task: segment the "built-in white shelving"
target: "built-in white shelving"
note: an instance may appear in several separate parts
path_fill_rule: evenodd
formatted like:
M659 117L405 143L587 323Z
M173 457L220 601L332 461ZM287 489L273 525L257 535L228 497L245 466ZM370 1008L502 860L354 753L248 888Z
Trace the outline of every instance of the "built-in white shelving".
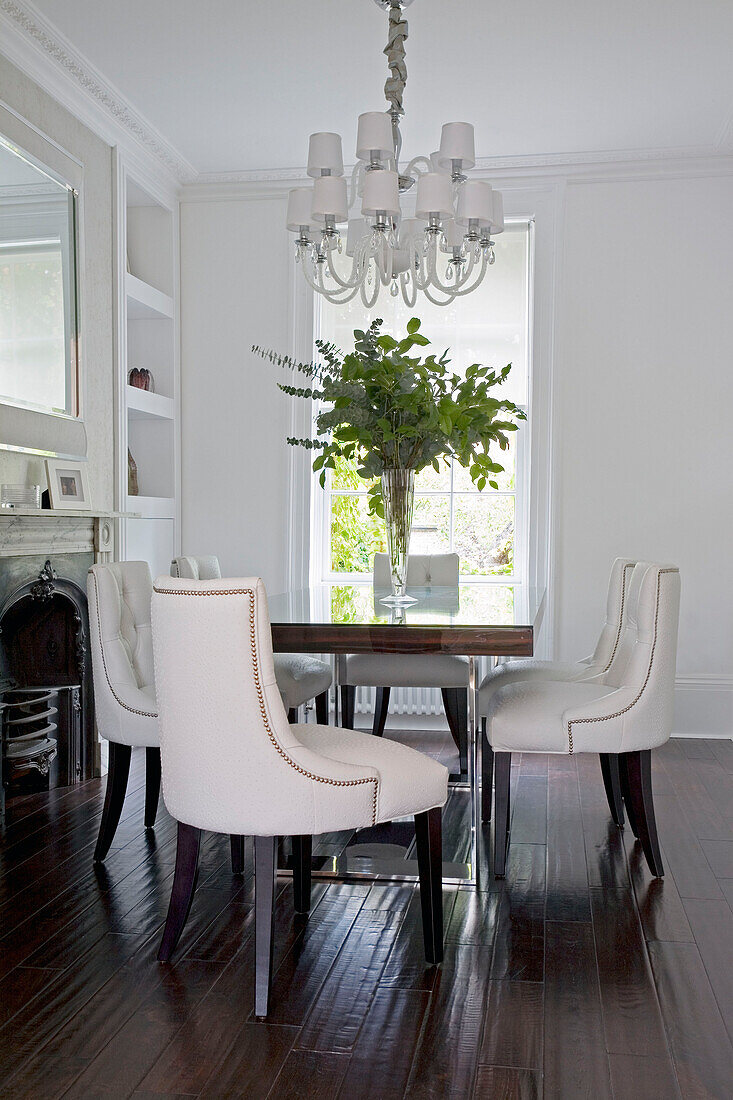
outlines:
M119 557L129 560L147 559L154 575L167 571L172 556L179 552L179 451L178 278L178 198L158 182L143 179L118 156L117 171L118 375L117 506L135 516L120 521ZM152 390L144 390L129 384L128 379L133 367L151 372ZM136 466L138 494L129 493L128 451Z

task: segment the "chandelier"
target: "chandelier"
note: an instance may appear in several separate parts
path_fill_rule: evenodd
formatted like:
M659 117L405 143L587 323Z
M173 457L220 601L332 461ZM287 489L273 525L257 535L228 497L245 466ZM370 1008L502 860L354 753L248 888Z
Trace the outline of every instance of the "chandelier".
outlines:
M475 166L473 125L461 121L443 124L439 150L428 156L415 156L402 170L400 121L407 78L405 44L409 28L402 12L413 0L374 0L389 15L389 36L385 51L390 74L384 87L389 110L360 114L358 122L355 165L349 187L345 177L340 134L317 132L310 136L307 173L315 183L289 191L287 228L296 234L296 258L310 287L334 303L347 303L359 293L366 308L374 307L383 286L413 308L421 291L435 305L446 305L478 288L495 259L493 237L504 230L502 195L484 180L467 178L466 172ZM348 223L345 246L352 268L342 257L344 245L339 226Z

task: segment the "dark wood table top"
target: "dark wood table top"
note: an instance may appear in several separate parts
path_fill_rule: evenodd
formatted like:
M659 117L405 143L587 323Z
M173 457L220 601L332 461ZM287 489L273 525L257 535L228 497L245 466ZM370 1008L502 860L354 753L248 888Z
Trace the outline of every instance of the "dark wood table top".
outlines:
M417 602L400 608L382 602L389 590L375 590L369 582L359 584L334 582L268 597L274 651L279 652L354 653L448 653L472 656L531 656L544 613L546 591L519 584L508 585L492 582L465 583L455 587L410 588L408 592Z

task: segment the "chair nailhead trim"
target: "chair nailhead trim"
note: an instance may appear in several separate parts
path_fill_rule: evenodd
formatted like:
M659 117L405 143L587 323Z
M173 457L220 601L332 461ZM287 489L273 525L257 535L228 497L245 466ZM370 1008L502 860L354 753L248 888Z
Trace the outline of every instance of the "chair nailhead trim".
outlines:
M100 650L105 676L112 695L119 705L124 709L132 713L145 717L153 718L157 720L158 716L157 712L148 712L129 706L120 699L115 690L110 679L106 663L102 639L101 622L99 611L98 592L96 577L93 571L89 571L94 583L96 624L99 636Z
M601 722L619 717L628 712L640 699L648 683L651 674L657 639L658 616L659 610L661 579L662 574L679 572L677 569L660 569L658 573L656 595L654 626L654 633L648 669L643 683L635 699L620 711L611 714L593 718L580 718L568 723L569 754L573 754L572 725Z
M633 570L634 566L630 563L624 566L622 578L621 600L619 618L619 624L616 639L609 659L604 669L601 670L603 674L609 670L615 657L622 633L627 579L626 574L629 569Z
M290 758L277 740L270 726L260 678L256 638L255 609L255 592L251 589L226 589L197 591L174 589L163 589L154 586L155 593L179 596L202 596L245 595L249 596L250 632L250 639L253 667L253 673L262 720L270 741L280 756L297 772L310 780L338 787L352 787L370 783L374 784L372 803L372 825L377 824L377 809L379 780L377 776L351 780L336 780L317 775L303 768Z

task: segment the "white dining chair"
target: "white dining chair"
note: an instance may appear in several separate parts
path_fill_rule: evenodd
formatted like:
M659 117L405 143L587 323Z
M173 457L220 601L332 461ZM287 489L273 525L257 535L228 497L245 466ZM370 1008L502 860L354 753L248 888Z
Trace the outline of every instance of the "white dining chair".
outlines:
M278 653L274 655L275 675L290 722L297 722L301 706L314 699L317 723L329 724L329 692L332 682L331 664L307 654ZM220 565L217 556L178 556L171 563L171 576L199 580L221 579Z
M382 737L386 725L391 689L400 687L415 688L440 688L448 725L460 756L460 771L467 769L468 696L469 670L467 657L450 654L390 654L353 654L345 657L343 681L341 687L342 721L344 726L353 729L356 687L360 686L377 688L372 733ZM407 587L444 587L458 589L459 577L459 555L451 553L427 555L408 555ZM374 558L373 579L375 594L391 588L389 554L377 553Z
M295 908L306 913L310 906L311 836L333 830L352 830L414 814L427 963L442 960L441 809L447 798L448 771L434 759L394 742L329 725L289 725L275 676L265 585L257 577L200 582L162 577L155 582L152 608L154 656L161 739L163 797L168 810L179 821L176 866L169 909L158 959L169 961L183 929L193 899L201 830L254 836L255 874L255 1015L267 1015L272 968L273 918L277 838L286 834L298 839L294 876Z
M593 653L579 662L562 662L528 658L512 659L498 664L485 675L478 692L478 714L483 717L487 714L493 694L502 687L520 681L586 681L605 674L609 669L618 647L624 626L631 578L636 562L632 559L617 557L612 564L607 591L605 619ZM620 792L620 781L617 758L601 754L601 768L610 808L616 824L623 825L623 804ZM491 783L483 791L485 821L489 819L491 810Z
M630 582L623 628L608 669L591 681L524 680L506 684L491 695L486 716L487 745L484 749L485 766L483 780L490 792L492 759L495 791L494 818L495 840L494 864L496 877L504 876L510 818L509 802L511 753L598 753L618 760L620 784L630 826L641 843L651 873L660 878L663 873L652 795L651 750L667 741L672 731L680 588L679 570L674 566L640 562L635 565Z
M148 562L129 561L95 565L89 568L87 582L96 722L100 735L109 742L109 761L105 799L94 857L95 862L103 861L110 849L121 816L128 782L132 747L145 747L146 753L145 828L152 828L156 819L160 787L160 758L157 709L155 695L151 633L152 578Z

